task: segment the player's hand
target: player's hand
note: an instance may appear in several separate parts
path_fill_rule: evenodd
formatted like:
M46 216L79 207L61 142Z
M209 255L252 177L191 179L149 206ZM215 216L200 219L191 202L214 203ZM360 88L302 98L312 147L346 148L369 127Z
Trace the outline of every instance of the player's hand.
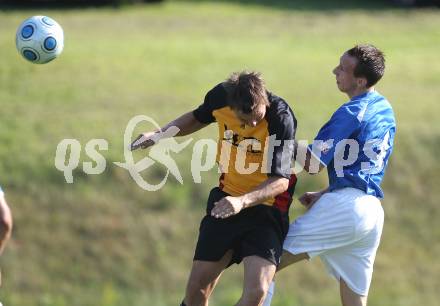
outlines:
M305 192L299 199L300 203L306 207L308 209L309 209L313 206L315 202L319 200L323 193L321 192Z
M147 132L139 135L131 144L129 149L132 151L133 151L140 148L145 149L153 145L154 145L155 141L151 138L154 136L155 136L156 132Z
M214 207L211 212L211 216L224 219L237 214L242 210L244 206L244 202L242 198L240 197L236 197L228 196L223 198L219 201L214 203Z

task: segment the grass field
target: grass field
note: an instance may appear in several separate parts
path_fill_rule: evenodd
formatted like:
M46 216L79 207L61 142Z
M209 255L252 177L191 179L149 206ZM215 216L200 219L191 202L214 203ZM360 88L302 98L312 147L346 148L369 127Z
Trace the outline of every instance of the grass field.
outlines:
M358 8L351 2L338 10L326 5L322 11L315 5L294 6L278 0L278 5L258 5L258 1L231 2L171 1L161 5L95 9L0 11L0 182L12 207L15 223L13 238L0 261L4 280L0 297L5 306L56 306L177 305L182 298L192 258L199 220L203 214L206 196L217 179L215 171L203 174L202 184L193 184L188 161L192 151L188 148L176 157L183 175L184 185L171 178L159 192L147 192L140 189L126 171L111 164L123 160L123 134L127 123L134 115L146 114L163 123L198 105L207 91L234 71L248 69L262 71L269 89L288 100L300 122L297 135L301 139L311 139L332 111L347 98L337 91L331 71L344 50L359 42L371 42L383 49L387 56L387 72L378 90L389 98L395 110L398 126L394 154L384 183L386 220L382 243L378 253L370 297L370 306L437 305L440 274L439 179L440 167L434 156L440 151L440 126L438 122L440 91L440 12L436 10L402 10L379 4ZM327 276L319 261L299 264L280 274L273 306L339 305L338 285ZM43 66L30 65L18 56L14 44L15 29L24 18L38 14L50 15L63 26L66 38L64 54L54 62ZM80 167L74 171L74 184L66 184L62 174L54 167L55 149L63 138L77 138L83 146L92 138L108 139L107 166L104 175L86 176ZM242 267L233 267L224 276L213 296L212 305L231 306L241 293ZM297 194L325 186L326 176L312 177L301 174ZM158 166L144 174L151 180L160 180L164 170ZM197 134L195 138L217 136L213 126ZM296 201L292 217L302 212ZM82 150L82 161L89 160Z

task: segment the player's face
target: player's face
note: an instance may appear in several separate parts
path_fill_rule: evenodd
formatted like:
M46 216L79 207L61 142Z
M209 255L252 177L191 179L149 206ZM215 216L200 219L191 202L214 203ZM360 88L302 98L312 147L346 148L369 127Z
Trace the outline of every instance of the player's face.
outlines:
M246 125L251 127L255 127L259 122L263 120L266 113L266 105L264 104L259 104L252 113L247 114L243 113L240 111L235 111L236 115L243 125Z
M333 73L335 74L336 78L337 85L340 91L349 94L356 91L359 84L358 79L354 75L354 70L357 63L357 59L351 56L344 52L344 55L340 58L340 62L338 66L333 69Z

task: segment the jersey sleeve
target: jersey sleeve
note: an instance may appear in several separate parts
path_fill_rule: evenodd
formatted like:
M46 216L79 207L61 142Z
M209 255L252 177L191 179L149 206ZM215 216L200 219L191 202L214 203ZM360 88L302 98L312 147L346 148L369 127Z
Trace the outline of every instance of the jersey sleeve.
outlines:
M331 118L320 130L314 140L313 144L309 145L309 149L315 157L317 157L327 166L333 159L335 155L335 150L338 143L342 140L347 139L361 127L361 116L365 110L360 109L359 105L349 106L351 105L344 105L335 112Z
M222 84L219 84L216 86L207 93L202 104L197 107L193 112L194 117L200 122L203 123L208 124L216 121L213 115L213 111L217 108L219 103L226 101L226 93L224 88Z
M270 167L269 176L280 176L289 179L292 173L293 158L294 152L294 142L297 124L295 117L290 109L287 109L280 112L275 116L272 117L268 122L269 135L271 138L275 136L276 141L280 141L279 145L273 146L273 152L271 162L269 162Z

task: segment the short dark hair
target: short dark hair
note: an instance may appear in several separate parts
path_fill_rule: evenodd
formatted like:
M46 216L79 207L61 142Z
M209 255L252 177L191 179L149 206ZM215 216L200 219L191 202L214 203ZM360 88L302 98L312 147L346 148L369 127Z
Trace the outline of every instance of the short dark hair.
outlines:
M369 44L359 44L347 51L347 54L357 59L357 63L354 72L354 77L362 77L366 78L367 82L367 87L370 87L374 85L381 79L384 74L385 66L385 61L383 52L374 46Z
M233 73L225 82L229 95L228 104L233 110L237 110L247 114L251 113L258 105L262 104L269 105L267 93L264 81L259 72L253 72L243 71Z

